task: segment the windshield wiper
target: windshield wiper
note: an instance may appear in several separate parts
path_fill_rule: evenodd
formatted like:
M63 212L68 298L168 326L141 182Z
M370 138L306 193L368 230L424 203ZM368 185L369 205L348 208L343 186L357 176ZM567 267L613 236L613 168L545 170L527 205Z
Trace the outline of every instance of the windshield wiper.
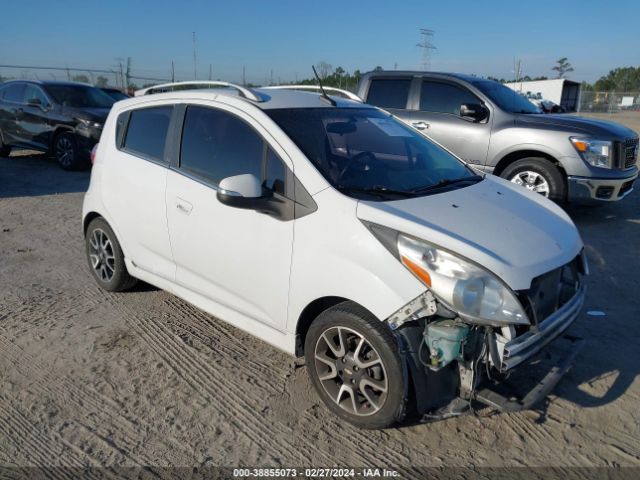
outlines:
M411 192L418 194L450 186L455 184L471 182L472 183L476 183L484 179L484 176L478 175L471 175L473 176L462 177L454 179L443 179L432 185L412 190Z
M414 196L416 192L412 191L398 190L390 189L386 187L376 185L368 187L364 187L348 186L339 185L335 187L341 191L351 192L356 193L362 193L384 197L390 195L394 195L406 197L410 197Z

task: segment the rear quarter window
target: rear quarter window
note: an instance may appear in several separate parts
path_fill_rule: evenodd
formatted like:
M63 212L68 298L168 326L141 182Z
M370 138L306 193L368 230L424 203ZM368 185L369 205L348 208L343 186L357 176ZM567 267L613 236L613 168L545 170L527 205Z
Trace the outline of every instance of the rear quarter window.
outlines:
M411 78L405 79L373 79L370 84L367 99L367 103L383 108L402 109L406 109L411 82Z
M124 150L151 160L164 163L164 154L167 135L173 107L169 106L161 106L134 110L129 113L129 119L122 148Z
M23 94L25 86L24 84L13 84L7 86L3 88L2 93L2 99L6 101L17 103L23 103Z

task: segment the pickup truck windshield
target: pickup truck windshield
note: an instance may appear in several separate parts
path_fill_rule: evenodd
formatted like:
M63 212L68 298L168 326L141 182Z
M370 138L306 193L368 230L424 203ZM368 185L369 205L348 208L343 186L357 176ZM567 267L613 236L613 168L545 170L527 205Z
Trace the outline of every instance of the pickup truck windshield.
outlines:
M482 179L462 162L409 127L398 121L388 114L373 108L299 108L264 110L296 144L322 174L333 186L347 195L359 198L386 200L437 193L449 189L465 187Z
M57 103L70 107L79 108L110 108L116 101L105 93L95 87L80 85L46 85L45 88L50 95L54 98Z
M503 110L510 113L536 114L543 113L540 109L517 92L497 82L488 80L473 81L473 85L481 91Z

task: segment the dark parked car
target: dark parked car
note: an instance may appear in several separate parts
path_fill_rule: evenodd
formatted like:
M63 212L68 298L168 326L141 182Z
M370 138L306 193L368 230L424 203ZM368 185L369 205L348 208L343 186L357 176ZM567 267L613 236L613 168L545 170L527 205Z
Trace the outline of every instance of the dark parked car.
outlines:
M100 91L101 90L105 93L111 97L116 101L124 100L130 98L130 96L125 93L121 90L116 88L108 87L100 87Z
M98 88L84 84L68 82L18 80L0 84L0 156L8 156L13 146L51 152L63 169L76 169L87 165L91 150L99 140L105 120L115 100Z

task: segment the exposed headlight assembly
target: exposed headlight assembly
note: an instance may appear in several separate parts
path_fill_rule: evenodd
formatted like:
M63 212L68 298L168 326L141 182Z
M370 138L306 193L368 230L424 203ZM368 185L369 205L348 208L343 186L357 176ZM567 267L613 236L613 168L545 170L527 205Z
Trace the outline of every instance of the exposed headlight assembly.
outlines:
M612 152L613 154L612 142L608 141L577 137L570 137L570 140L575 148L583 159L592 166L604 168L612 168Z
M498 326L510 324L530 324L529 320L513 291L491 272L469 261L430 243L378 225L368 224L369 229L419 280L423 282L442 303L463 318L474 323Z

